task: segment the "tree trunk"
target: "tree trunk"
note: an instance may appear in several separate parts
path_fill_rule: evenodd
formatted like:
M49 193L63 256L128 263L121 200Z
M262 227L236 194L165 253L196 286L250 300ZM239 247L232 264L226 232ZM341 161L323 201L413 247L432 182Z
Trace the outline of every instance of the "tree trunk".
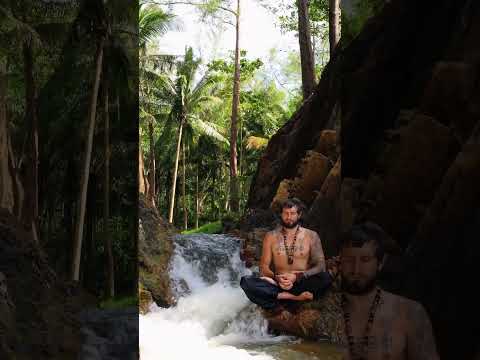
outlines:
M173 174L172 175L172 184L171 197L169 213L169 223L173 223L173 219L175 204L176 183L178 170L178 166L182 136L182 132L184 123L184 119L182 117L178 131L177 145L175 161Z
M109 229L110 207L110 155L111 157L110 138L109 103L109 93L108 80L105 79L104 83L105 119L104 140L105 144L105 156L104 201L104 209L103 213L104 217L104 236L106 260L106 292L105 292L108 298L113 298L115 294L114 279L114 263L112 246L112 242Z
M147 198L149 203L153 206L155 205L155 176L156 170L155 161L154 140L153 129L153 125L152 120L150 120L149 125L149 133L150 155L150 164L149 189L148 196Z
M6 64L4 60L0 58L0 208L6 209L13 214L14 212L15 199L14 192L14 175L11 173L9 163L10 159L9 152L9 136L7 115L6 108L7 104L6 91L7 87Z
M33 73L33 55L31 45L24 42L23 48L24 68L25 90L25 115L28 126L29 149L27 158L26 185L25 210L24 217L24 222L30 230L34 239L38 242L37 226L38 218L38 121L36 107L37 96Z
M147 195L149 190L149 187L148 180L145 175L144 168L143 153L140 145L139 148L139 171L138 175L139 187L139 193L142 194Z
M240 92L240 59L239 43L240 21L240 0L237 0L236 21L236 33L235 56L235 66L233 88L233 96L232 107L231 124L230 147L230 204L232 212L238 212L239 208L239 193L238 184L237 161L237 127Z
M329 33L330 55L330 59L333 55L336 47L340 39L341 30L340 17L341 13L340 6L340 0L329 0Z
M184 230L188 230L188 211L187 207L186 190L186 158L185 143L185 139L183 139L182 144L182 190L183 208L184 222L183 226Z
M73 253L73 259L71 271L71 279L75 281L79 280L81 254L82 247L83 231L88 183L89 178L91 157L95 124L97 100L100 80L102 70L103 54L103 50L105 39L102 37L99 42L96 55L96 65L94 85L91 94L89 114L87 119L88 123L88 136L85 150L83 167L81 172L80 187L78 202L77 220L75 226Z
M195 228L198 229L199 225L199 205L200 207L199 200L199 167L197 163L196 172L196 211L195 224Z
M315 80L314 57L312 49L309 17L308 8L308 0L297 0L298 16L298 31L301 63L302 83L302 91L304 100L308 98L312 93L315 87Z

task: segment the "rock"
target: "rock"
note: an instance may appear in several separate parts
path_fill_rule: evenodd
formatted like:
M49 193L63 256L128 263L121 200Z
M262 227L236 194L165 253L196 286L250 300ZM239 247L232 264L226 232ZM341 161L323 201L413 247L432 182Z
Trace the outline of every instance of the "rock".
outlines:
M291 197L293 197L293 181L288 179L285 179L280 182L276 194L273 199L271 204L270 207L271 210L276 213L280 213L282 204L284 201Z
M139 328L138 327L138 315L137 308L127 308L125 309L105 310L91 309L83 311L79 316L81 323L81 331L83 339L82 345L78 357L79 360L128 360L138 359L139 354L138 347Z
M334 130L325 130L321 131L318 139L313 151L320 153L329 158L332 162L336 162L339 155L339 148L337 142L337 132Z
M339 293L335 291L328 291L325 296L317 301L303 304L288 318L284 318L281 316L275 316L267 317L270 328L279 332L289 334L308 339L315 340L321 338L326 338L335 343L339 343L340 339L343 320L341 316L340 299Z
M293 182L292 187L293 196L298 198L304 202L307 206L311 205L316 195L315 192L320 190L330 170L333 166L332 161L327 157L319 153L312 151L307 151L307 155L300 163L298 173Z
M329 173L312 205L306 214L304 220L305 226L312 230L316 231L320 236L325 254L329 257L337 254L337 239L340 228L341 215L340 210L341 168L341 161L340 157Z
M360 179L344 178L341 185L340 198L340 212L341 216L340 223L340 230L343 231L347 230L353 223L355 218L357 217L357 210L360 206L360 201L362 192L366 182Z
M419 218L423 217L423 212L433 198L435 190L438 186L447 168L458 150L458 144L450 129L428 116L417 113L407 126L399 129L399 137L385 150L381 164L382 170L380 183L377 174L372 174L375 185L375 191L371 190L372 186L367 183L366 188L370 188L370 192L375 194L373 200L362 195L362 200L366 203L370 202L375 204L371 208L365 211L368 218L378 223L402 246L406 247L416 227Z
M426 87L421 104L420 110L427 114L430 114L443 124L452 128L456 136L462 143L467 140L478 117L478 112L471 108L470 101L475 89L475 80L477 76L477 69L472 65L464 62L442 61L435 64L433 69L431 78Z
M475 325L480 321L479 313L471 310L479 306L470 291L453 291L457 289L467 289L477 283L479 244L477 240L480 226L480 172L480 143L477 139L477 143L467 143L451 165L436 193L434 200L420 223L412 242L407 251L408 260L404 288L406 294L428 306L436 330L437 342L441 354L445 354L445 358L456 358L455 349L448 344L474 344L476 337ZM471 358L473 348L462 350L467 355L461 358ZM448 289L444 288L446 284L450 284Z
M146 314L149 310L150 305L153 303L153 298L149 290L144 289L142 284L140 282L139 287L139 291L138 295L139 303L139 312L142 314Z
M159 216L156 208L147 204L143 195L140 195L139 200L139 281L143 289L148 291L157 305L167 307L174 303L169 276L169 265L173 250L173 237L175 233L175 229Z

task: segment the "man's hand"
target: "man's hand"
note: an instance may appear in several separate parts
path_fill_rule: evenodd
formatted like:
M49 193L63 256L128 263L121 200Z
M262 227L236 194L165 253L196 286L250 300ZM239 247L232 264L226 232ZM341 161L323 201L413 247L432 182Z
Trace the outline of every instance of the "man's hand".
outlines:
M295 281L296 277L294 273L283 273L276 276L276 279L279 284L280 287L284 290L289 290L292 288Z

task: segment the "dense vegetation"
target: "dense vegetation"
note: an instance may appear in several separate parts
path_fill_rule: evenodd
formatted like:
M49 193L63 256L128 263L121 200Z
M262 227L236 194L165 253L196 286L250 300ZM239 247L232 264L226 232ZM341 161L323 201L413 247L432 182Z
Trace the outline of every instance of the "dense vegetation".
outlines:
M138 56L137 31L138 6L128 1L92 1L42 2L24 0L0 5L0 49L0 100L2 132L2 185L2 206L15 215L47 255L50 263L60 278L77 280L94 294L104 297L132 293L136 285L137 171L135 166L138 146L137 117Z
M250 185L262 152L269 140L302 104L302 72L301 57L298 50L289 48L287 56L280 58L277 49L271 49L269 59L251 59L245 50L239 51L238 61L239 77L239 106L235 120L236 131L232 131L233 115L237 110L234 104L236 61L235 52L206 62L189 47L183 56L171 56L158 47L157 40L169 30L180 27L182 19L175 16L175 8L170 1L144 1L140 11L140 34L148 34L140 47L140 124L141 154L143 158L147 197L151 203L156 205L162 216L184 230L227 217L236 217L244 211ZM329 1L310 1L309 5L311 34L314 45L315 70L317 79L329 58L328 36ZM236 12L236 2L224 1L203 1L189 3L198 10L199 22L216 23L219 27ZM269 2L261 1L262 5L272 11L283 31L298 31L298 15L294 1ZM372 1L358 3L357 15L343 19L350 40L376 9ZM236 142L236 156L238 165L239 211L232 207L232 154L230 143Z

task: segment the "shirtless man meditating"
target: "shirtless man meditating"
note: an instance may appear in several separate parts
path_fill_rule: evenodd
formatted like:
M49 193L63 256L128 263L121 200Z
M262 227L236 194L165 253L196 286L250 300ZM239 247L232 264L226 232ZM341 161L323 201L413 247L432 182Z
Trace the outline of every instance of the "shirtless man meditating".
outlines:
M274 314L285 314L286 310L283 305L291 304L295 301L302 301L318 299L332 283L332 279L325 267L325 259L320 239L317 233L303 227L299 223L302 213L303 204L297 199L289 199L282 204L281 221L281 226L265 235L262 247L262 256L260 262L261 277L251 276L242 277L240 284L246 295L251 301Z

